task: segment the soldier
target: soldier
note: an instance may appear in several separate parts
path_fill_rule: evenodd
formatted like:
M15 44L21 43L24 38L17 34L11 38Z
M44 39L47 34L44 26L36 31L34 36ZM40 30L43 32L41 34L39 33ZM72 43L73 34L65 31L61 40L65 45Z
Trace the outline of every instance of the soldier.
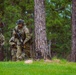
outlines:
M4 58L3 47L5 43L5 39L2 33L1 27L0 29L0 61L3 61Z
M22 53L23 49L22 46L25 45L26 42L29 41L30 37L31 39L31 34L30 34L28 29L24 23L24 20L20 19L19 19L16 24L17 24L17 25L13 31L13 36L14 34L17 41L16 44L17 42L17 50L16 57L17 55L17 60L22 60L23 59L23 55L26 55Z

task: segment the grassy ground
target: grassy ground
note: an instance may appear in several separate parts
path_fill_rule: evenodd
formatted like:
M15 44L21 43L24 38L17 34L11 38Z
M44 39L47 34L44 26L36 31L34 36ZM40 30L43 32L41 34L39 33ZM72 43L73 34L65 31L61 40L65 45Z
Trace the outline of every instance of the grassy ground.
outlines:
M39 61L41 62L37 61L36 61L31 64L26 64L23 62L0 62L0 75L76 75L76 63L73 63L67 62L63 60L61 61L56 61L58 62L55 61L51 62L47 62Z

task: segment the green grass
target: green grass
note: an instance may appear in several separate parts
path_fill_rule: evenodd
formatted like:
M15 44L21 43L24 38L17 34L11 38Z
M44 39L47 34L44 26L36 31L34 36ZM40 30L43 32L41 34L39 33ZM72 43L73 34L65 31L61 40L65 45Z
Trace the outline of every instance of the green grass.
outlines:
M36 60L34 63L30 64L26 64L23 62L0 62L0 75L76 75L76 63L71 63L63 60L59 62L60 63L56 62L48 63L50 62L47 63L42 61L38 62L40 61L37 62Z

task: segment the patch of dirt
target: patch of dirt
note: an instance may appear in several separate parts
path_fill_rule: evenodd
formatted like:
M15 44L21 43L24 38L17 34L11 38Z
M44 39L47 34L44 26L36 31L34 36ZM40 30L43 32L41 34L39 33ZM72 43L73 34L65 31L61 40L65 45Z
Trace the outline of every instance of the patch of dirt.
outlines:
M23 62L26 64L32 64L33 62L33 60L27 60Z
M60 63L60 59L56 59L54 60L53 61L53 62Z
M52 60L46 59L45 62L52 63L56 62L54 63L60 63L61 62L60 59L56 59Z
M47 59L43 62L47 62L52 63L54 61Z

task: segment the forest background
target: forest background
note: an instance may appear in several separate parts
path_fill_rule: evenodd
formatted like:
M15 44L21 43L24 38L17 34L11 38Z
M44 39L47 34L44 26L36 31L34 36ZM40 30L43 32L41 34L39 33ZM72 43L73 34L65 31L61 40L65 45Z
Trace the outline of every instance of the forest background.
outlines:
M62 57L64 58L68 58L69 55L71 50L71 34L72 36L71 27L71 15L72 11L71 10L72 4L71 0L47 0L45 1L46 13L46 23L47 35L48 41L51 41L51 50L52 56ZM25 22L31 33L32 31L33 35L33 39L34 37L34 1L32 0L0 0L0 22L3 22L4 23L3 32L4 35L6 40L5 47L7 50L8 51L9 46L9 42L8 44L10 37L11 39L11 33L12 29L16 26L16 21L21 18L22 20L23 18Z

